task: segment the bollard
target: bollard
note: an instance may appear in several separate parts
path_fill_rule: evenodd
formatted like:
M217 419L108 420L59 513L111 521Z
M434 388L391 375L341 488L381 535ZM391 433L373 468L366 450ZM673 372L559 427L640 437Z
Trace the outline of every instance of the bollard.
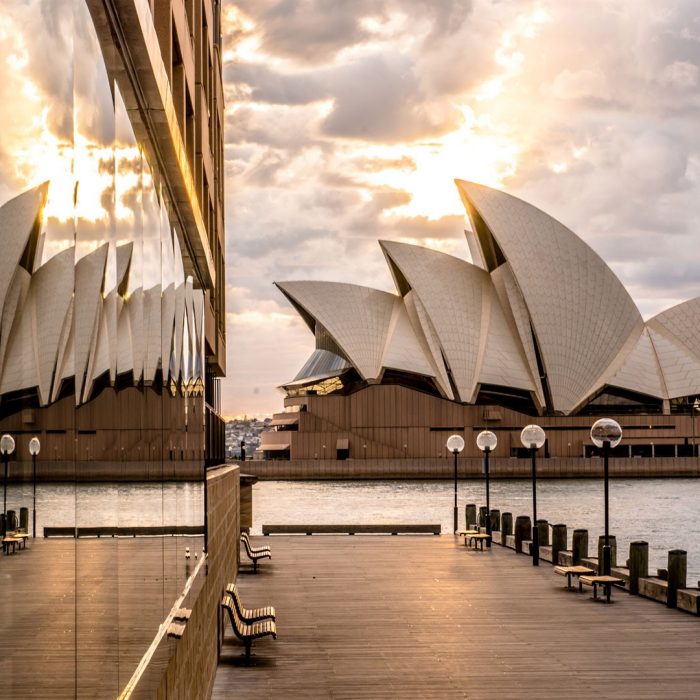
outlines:
M16 511L12 510L7 510L7 518L6 523L7 531L15 531L18 525L17 520Z
M588 557L588 529L575 529L573 533L572 546L572 557L574 565L578 565L581 563L581 559Z
M522 515L516 517L514 532L515 536L515 550L518 554L523 552L522 545L523 540L530 541L532 537L532 529L530 516Z
M496 531L500 531L501 525L501 518L499 509L491 509L490 514L490 524L492 532Z
M547 520L543 519L539 519L535 522L538 529L538 539L540 547L545 546L549 546L550 543L549 538L549 525Z
M466 525L465 529L470 530L472 525L476 524L476 504L467 504L465 507L465 511Z
M648 576L648 543L644 541L636 541L630 543L629 558L629 587L630 593L639 594L639 578L643 578Z
M598 571L599 575L602 575L603 569L603 549L605 541L604 535L600 535L598 541ZM616 559L616 538L614 535L610 535L608 539L611 552L611 567L617 566Z
M480 528L485 528L486 526L487 509L486 506L479 507L478 524Z
M25 507L21 507L20 510L19 528L28 533L29 531L28 525L29 521L29 510Z
M567 526L564 524L556 524L552 526L552 562L555 566L559 564L558 556L560 551L565 551L567 548Z
M506 537L513 535L513 518L512 513L508 512L504 512L501 516L501 542L502 546L506 546Z
M668 553L668 577L667 600L667 607L672 608L677 608L677 595L678 589L686 588L687 562L687 552L684 550L670 550Z

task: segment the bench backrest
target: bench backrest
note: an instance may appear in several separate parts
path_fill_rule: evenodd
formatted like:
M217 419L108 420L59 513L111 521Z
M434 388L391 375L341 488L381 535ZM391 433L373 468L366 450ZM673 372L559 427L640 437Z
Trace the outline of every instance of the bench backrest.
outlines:
M235 583L231 584L228 584L226 588L226 592L230 597L237 611L239 616L242 617L243 615L244 606L242 604L239 593L237 589L237 585Z
M243 640L246 636L245 625L241 620L237 609L232 597L229 593L225 593L223 597L221 605L228 613L231 623L234 632L239 639Z

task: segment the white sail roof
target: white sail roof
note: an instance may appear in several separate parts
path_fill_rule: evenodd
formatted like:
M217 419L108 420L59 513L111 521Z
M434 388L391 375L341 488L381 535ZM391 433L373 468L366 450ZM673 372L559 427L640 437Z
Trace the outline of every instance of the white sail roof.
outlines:
M532 205L505 193L472 183L457 181L458 188L477 233L483 256L491 271L507 260L525 300L546 373L554 410L568 414L601 386L603 376L641 320L638 310L623 285L601 258L583 241L562 224Z
M285 295L324 327L364 379L376 379L381 372L389 325L392 317L395 297L388 293L356 285L328 282L306 281L295 281L276 284Z

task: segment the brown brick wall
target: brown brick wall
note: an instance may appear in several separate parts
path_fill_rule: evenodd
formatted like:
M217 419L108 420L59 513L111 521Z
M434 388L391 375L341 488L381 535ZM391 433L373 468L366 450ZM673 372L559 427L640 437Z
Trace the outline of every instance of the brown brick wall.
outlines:
M183 606L192 608L192 614L181 639L174 644L174 652L171 656L161 682L157 697L164 700L193 700L210 697L216 672L221 635L221 620L219 604L226 584L235 581L238 568L238 559L240 479L238 467L228 466L210 470L208 478L208 519L209 533L207 566L202 568Z

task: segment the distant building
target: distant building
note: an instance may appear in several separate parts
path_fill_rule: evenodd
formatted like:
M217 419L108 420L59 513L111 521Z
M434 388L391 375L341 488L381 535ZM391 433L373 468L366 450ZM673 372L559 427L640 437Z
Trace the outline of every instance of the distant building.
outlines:
M615 415L625 428L625 441L616 449L619 456L688 456L696 454L695 421L700 382L700 297L674 307L645 322L627 291L605 262L578 236L550 216L522 200L483 186L460 181L456 182L471 224L467 239L474 264L424 247L386 241L379 242L398 290L395 294L349 284L302 281L276 284L316 336L316 349L296 377L284 385L286 412L273 416L274 431L263 434L262 448L267 458L314 459L432 457L445 455L445 438L452 432L464 434L468 455L477 456L476 433L488 426L500 436L496 456L518 456L524 453L519 438L521 427L535 419L548 431L547 456L580 457L595 452L587 432L596 416Z
M219 0L53 0L49 2L3 1L2 57L14 56L13 70L2 76L5 86L16 85L12 108L22 126L4 137L5 172L0 181L3 206L0 210L0 430L16 436L16 462L29 462L28 439L33 434L41 439L41 465L69 478L84 471L111 473L129 463L129 474L136 476L152 462L164 465L158 474L167 478L200 475L202 462L217 463L224 460L224 424L220 416L219 379L226 371L223 151L224 107ZM23 31L21 46L12 42Z

